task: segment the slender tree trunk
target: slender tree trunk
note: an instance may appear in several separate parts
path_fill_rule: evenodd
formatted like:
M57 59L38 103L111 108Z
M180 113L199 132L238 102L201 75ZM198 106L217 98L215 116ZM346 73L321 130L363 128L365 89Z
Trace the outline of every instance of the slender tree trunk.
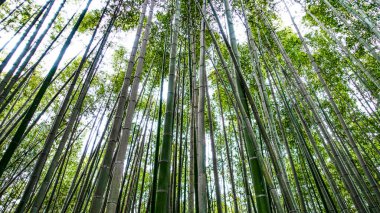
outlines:
M196 126L197 120L197 95L196 72L196 62L195 43L194 32L192 32L193 28L193 19L192 21L193 16L190 14L192 10L191 5L191 1L188 1L188 7L189 13L187 17L188 19L188 49L189 55L188 57L190 81L191 120L190 119L191 124L190 131L190 140L189 159L190 157L189 166L189 184L188 205L188 209L189 213L194 213L194 204L198 203L193 201L196 196L196 179L195 177L197 168L196 167L195 153L196 153L197 128Z
M211 148L212 156L213 172L215 189L217 205L217 211L218 213L222 213L221 195L219 181L217 158L215 143L215 141L214 137L215 137L213 124L213 120L211 110L211 103L207 81L208 83L206 71L205 74L205 80L207 104L207 113L209 122L210 134Z
M144 34L143 42L142 42L140 54L138 60L135 76L134 77L128 104L126 115L122 129L121 133L120 144L118 150L116 154L116 158L113 166L112 177L109 196L108 198L106 212L115 212L120 189L120 185L122 180L124 164L129 137L133 118L136 105L138 89L139 89L140 80L143 69L145 59L146 49L149 38L155 0L152 0L151 2L149 14Z
M197 119L198 127L197 148L197 152L198 188L198 197L199 213L207 213L207 195L206 188L207 190L206 173L205 162L206 158L205 147L205 126L204 121L205 117L204 113L205 103L205 91L206 85L205 87L206 82L205 75L205 45L204 32L205 28L204 23L204 17L201 23L200 46L199 79L199 87ZM202 9L205 13L206 9L206 1L204 1Z
M160 93L159 108L157 126L155 149L154 161L153 170L152 189L150 203L150 207L149 205L150 212L154 213L156 200L157 181L158 171L158 165L159 151L160 143L161 129L161 125L163 102L163 96L164 76L165 70L166 56L167 40L164 36L164 49L163 54L161 71L160 88Z
M167 212L168 208L169 189L170 175L170 167L171 151L173 132L174 103L175 82L175 72L178 36L180 12L179 8L180 4L179 0L176 0L175 4L175 8L173 30L173 34L171 46L170 59L169 76L168 87L167 106L166 110L164 128L164 132L161 151L161 157L159 163L159 170L158 183L156 195L158 197L160 197L160 202L157 202L155 208L155 212L159 213L162 212Z
M139 22L135 38L130 56L126 73L124 77L123 84L120 93L118 103L116 110L115 117L113 122L109 139L107 145L103 160L101 164L101 168L99 172L99 176L97 182L96 180L95 192L93 196L91 204L90 211L92 213L100 212L102 208L101 207L103 204L108 181L110 176L110 170L112 163L114 153L118 140L121 127L123 114L126 103L126 100L132 72L135 61L135 56L137 51L138 43L140 38L148 0L145 0L142 6L142 11L139 18Z
M253 173L254 185L258 210L260 212L270 212L268 198L267 194L265 182L262 176L259 171L258 161L254 159L258 156L254 156L251 166L256 172ZM240 64L239 59L239 53L237 48L236 39L232 18L231 11L228 1L224 0L225 9L225 13L227 18L228 27L230 38L231 46L234 54L238 63ZM240 98L247 114L249 117L249 113L248 104L246 98L243 87L241 85L241 77L236 73L236 83L239 94L239 98ZM249 141L249 137L247 136L247 132L244 133L245 140L249 145L253 141Z

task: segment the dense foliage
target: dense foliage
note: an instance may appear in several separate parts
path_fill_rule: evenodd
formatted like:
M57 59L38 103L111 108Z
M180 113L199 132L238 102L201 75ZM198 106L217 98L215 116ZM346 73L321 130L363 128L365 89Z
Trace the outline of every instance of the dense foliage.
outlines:
M169 1L151 0L132 1L128 0L0 0L0 212L261 212L380 212L380 4L379 0L277 0L227 1L173 0Z

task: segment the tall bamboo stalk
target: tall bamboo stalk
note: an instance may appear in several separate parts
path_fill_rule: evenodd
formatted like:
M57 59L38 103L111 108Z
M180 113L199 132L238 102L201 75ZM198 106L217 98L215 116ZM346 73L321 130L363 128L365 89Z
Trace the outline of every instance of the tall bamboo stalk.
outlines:
M205 138L205 125L204 121L205 117L205 90L206 86L205 71L205 40L204 33L205 30L204 17L201 22L200 43L200 47L199 70L198 74L199 78L199 85L198 89L199 93L198 98L197 125L198 123L197 146L197 167L198 189L197 187L198 193L198 204L199 212L203 213L207 212L207 195L206 188L207 190L206 175L206 168L205 163L206 165ZM204 0L202 8L203 12L207 11L206 10L206 0Z
M110 193L107 202L107 212L115 212L120 189L120 186L123 173L124 164L129 137L133 118L137 100L137 95L139 87L141 75L143 70L144 63L148 40L149 40L151 24L153 15L153 11L155 4L155 0L151 0L150 9L147 23L145 28L144 37L141 46L140 54L138 60L136 71L134 77L130 95L129 97L127 110L124 122L121 133L120 143L116 154L116 158L113 167L111 183L110 188Z
M142 6L142 11L140 14L138 25L135 38L129 60L127 70L125 74L122 87L119 94L118 105L116 111L114 120L112 124L111 133L108 141L104 159L103 159L101 168L99 173L99 177L96 183L95 192L92 199L90 211L91 213L100 212L104 201L104 197L107 186L108 181L114 153L118 140L121 127L124 109L125 107L130 80L135 60L137 49L141 34L144 19L148 0L145 0Z
M177 49L180 12L180 4L179 0L175 0L175 8L173 28L171 47L170 53L169 76L168 87L167 106L165 115L164 130L163 141L162 141L160 161L159 160L158 182L156 196L161 198L160 202L157 202L155 206L155 212L159 213L162 212L166 212L168 208L169 189L170 175L171 145L172 147L173 129L174 105L175 79Z

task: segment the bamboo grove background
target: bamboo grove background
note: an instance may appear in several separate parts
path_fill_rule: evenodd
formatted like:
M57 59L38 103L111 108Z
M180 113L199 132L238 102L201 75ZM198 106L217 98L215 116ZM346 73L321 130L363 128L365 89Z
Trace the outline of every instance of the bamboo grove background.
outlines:
M380 0L214 0L129 1L125 0L0 0L0 212L260 212L380 212L380 113L379 109L380 73Z

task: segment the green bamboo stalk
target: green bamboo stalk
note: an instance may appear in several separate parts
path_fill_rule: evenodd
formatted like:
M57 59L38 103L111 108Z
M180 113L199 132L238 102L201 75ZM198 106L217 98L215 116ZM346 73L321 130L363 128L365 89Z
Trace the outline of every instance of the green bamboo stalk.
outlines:
M213 172L215 189L217 205L217 211L218 213L222 213L221 195L220 190L218 170L218 166L217 162L218 162L216 151L215 142L215 138L212 115L211 110L211 103L208 86L207 82L208 82L207 78L207 74L205 71L205 83L206 89L207 109L207 113L209 122L210 134L211 147L212 155Z
M252 161L250 159L252 169L256 172L252 173L256 200L258 211L263 213L270 212L269 202L267 193L266 189L266 185L263 176L259 171L260 171L258 163L257 156L253 155ZM239 53L237 47L236 38L232 19L231 10L228 1L224 0L225 9L225 13L227 20L227 24L229 32L230 38L230 42L233 53L239 66L240 66ZM246 94L244 93L244 89L242 86L242 78L239 74L235 74L236 76L236 83L239 94L239 98L240 98L246 113L249 117L249 112L248 103L246 98ZM247 144L252 144L253 142L248 135L247 130L246 129L243 135ZM235 67L235 72L238 72Z
M173 128L174 106L175 79L177 46L179 25L180 8L180 4L179 0L175 0L175 8L173 28L173 34L172 38L170 55L169 76L168 87L167 106L165 116L164 128L164 132L161 151L161 155L159 163L158 183L157 188L156 196L160 197L160 201L156 203L155 212L159 213L168 211L169 186L170 180L170 168L171 150L171 146L173 135Z
M151 0L150 9L148 19L145 30L144 35L143 41L141 45L140 56L139 54L138 61L136 71L134 78L128 103L127 111L123 126L122 128L120 142L113 167L111 183L109 196L107 201L107 205L106 212L116 212L117 201L119 196L120 187L121 181L123 174L124 163L126 156L127 147L129 139L130 131L137 101L136 101L142 72L145 59L146 49L149 38L154 6L155 6L155 0Z
M199 68L198 77L199 75L198 100L197 123L198 124L197 150L197 156L198 186L197 191L198 189L198 205L200 213L207 213L207 195L206 188L207 190L206 172L205 159L206 161L205 144L205 125L204 121L205 117L205 83L206 85L205 78L205 41L204 32L205 30L204 17L201 22L200 43L200 49ZM204 0L202 8L203 12L207 11L206 10L206 0Z
M145 0L142 6L142 11L139 18L138 26L135 38L130 56L126 73L124 77L123 84L121 89L117 107L114 120L112 125L111 134L108 141L105 155L103 160L101 164L101 168L99 173L99 177L96 183L95 190L91 203L90 212L93 213L100 212L103 204L108 181L114 153L118 140L121 127L123 114L126 103L128 89L133 68L138 45L140 38L147 5L148 0Z
M155 150L154 161L153 170L152 189L150 203L149 210L150 208L150 212L154 213L156 200L157 181L158 171L158 161L159 153L161 129L161 125L163 102L163 92L164 78L164 74L166 58L167 40L165 36L164 39L164 49L162 59L162 63L160 81L160 90L159 109L158 114L157 129L155 145Z

